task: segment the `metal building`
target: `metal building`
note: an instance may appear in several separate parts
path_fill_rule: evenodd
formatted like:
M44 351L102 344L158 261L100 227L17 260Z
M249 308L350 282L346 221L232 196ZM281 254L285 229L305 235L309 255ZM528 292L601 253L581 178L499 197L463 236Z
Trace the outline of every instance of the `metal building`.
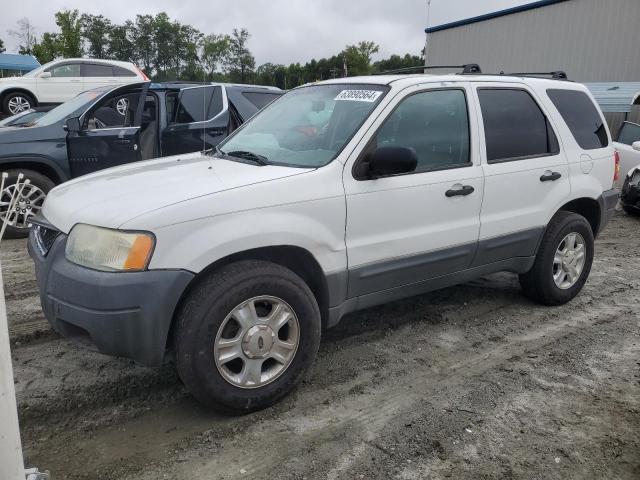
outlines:
M640 82L640 0L542 0L516 7L442 25L427 27L426 65L449 65L471 63L478 63L484 73L513 72L548 72L563 69L571 80L582 82ZM630 120L639 121L640 113L638 107L633 107L629 115ZM611 124L614 116L606 114ZM616 129L614 125L610 125L615 135Z

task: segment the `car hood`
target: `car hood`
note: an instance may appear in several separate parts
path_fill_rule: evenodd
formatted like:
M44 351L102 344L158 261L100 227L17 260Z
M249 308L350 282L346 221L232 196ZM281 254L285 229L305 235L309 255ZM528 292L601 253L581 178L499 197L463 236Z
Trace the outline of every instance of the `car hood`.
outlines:
M66 134L61 124L53 124L44 126L8 126L0 127L0 157L2 154L1 145L49 140L65 139Z
M66 234L77 222L113 228L117 228L129 221L144 214L196 198L303 173L310 170L278 166L259 166L205 155L199 153L182 155L131 164L105 170L78 178L54 188L47 197L42 212L47 221ZM184 212L188 216L188 206Z

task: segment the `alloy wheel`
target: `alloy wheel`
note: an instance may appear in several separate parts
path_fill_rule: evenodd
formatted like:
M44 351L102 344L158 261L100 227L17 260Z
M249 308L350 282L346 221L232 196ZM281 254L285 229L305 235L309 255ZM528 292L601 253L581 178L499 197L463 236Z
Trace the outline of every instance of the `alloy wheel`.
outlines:
M10 200L16 189L16 185L12 184L4 188L0 195L0 219L4 220L8 217L8 225L18 228L26 229L29 225L29 219L40 211L43 205L46 195L42 189L33 184L29 184L25 185L20 196L15 202L14 206L10 212L8 212Z
M216 337L213 352L217 369L224 379L236 387L245 388L254 388L261 387L275 380L289 367L296 353L300 337L299 321L293 309L282 299L271 296L258 296L245 301L233 309L222 322Z
M553 263L553 278L557 287L561 289L567 289L572 287L579 279L584 268L586 259L586 243L582 235L576 232L572 232L565 236L559 244L555 253Z
M30 101L26 97L20 96L15 96L8 100L8 109L11 114L14 115L30 109L31 107Z

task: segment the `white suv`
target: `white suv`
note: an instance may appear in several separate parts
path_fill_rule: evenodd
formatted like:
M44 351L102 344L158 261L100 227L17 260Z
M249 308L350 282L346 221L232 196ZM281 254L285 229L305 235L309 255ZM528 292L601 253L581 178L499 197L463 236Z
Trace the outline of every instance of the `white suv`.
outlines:
M0 106L4 114L14 115L38 105L63 103L84 91L98 87L130 83L149 80L140 69L130 62L92 59L75 59L71 58L52 61L20 77L10 77L0 79Z
M174 351L179 374L190 391L202 402L227 410L248 411L268 406L288 393L313 362L323 329L335 325L346 313L466 281L498 271L519 273L524 294L541 303L554 306L571 300L584 286L594 258L594 238L612 216L618 193L612 188L616 167L607 124L586 87L575 83L536 78L481 75L399 75L338 79L296 88L268 106L211 152L177 156L106 170L68 182L52 190L30 235L29 250L34 260L44 312L55 330L68 337L83 336L105 353L126 356L149 365L159 365L166 351Z

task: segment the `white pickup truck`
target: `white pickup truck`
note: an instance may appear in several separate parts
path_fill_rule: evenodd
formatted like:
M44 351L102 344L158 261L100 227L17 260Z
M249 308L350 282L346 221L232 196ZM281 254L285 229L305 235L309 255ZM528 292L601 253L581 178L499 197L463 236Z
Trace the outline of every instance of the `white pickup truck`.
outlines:
M594 256L594 239L610 219L618 198L612 184L618 172L609 130L588 89L575 83L522 76L457 74L373 76L331 80L296 88L264 109L211 152L174 156L101 171L60 185L50 192L30 234L29 251L34 260L43 310L54 329L67 337L83 337L105 353L129 357L149 365L158 365L167 351L174 351L178 371L187 388L201 401L221 409L244 412L266 407L285 396L299 381L315 359L323 329L333 326L347 313L502 271L518 273L524 295L546 305L560 305L577 296L587 280Z

